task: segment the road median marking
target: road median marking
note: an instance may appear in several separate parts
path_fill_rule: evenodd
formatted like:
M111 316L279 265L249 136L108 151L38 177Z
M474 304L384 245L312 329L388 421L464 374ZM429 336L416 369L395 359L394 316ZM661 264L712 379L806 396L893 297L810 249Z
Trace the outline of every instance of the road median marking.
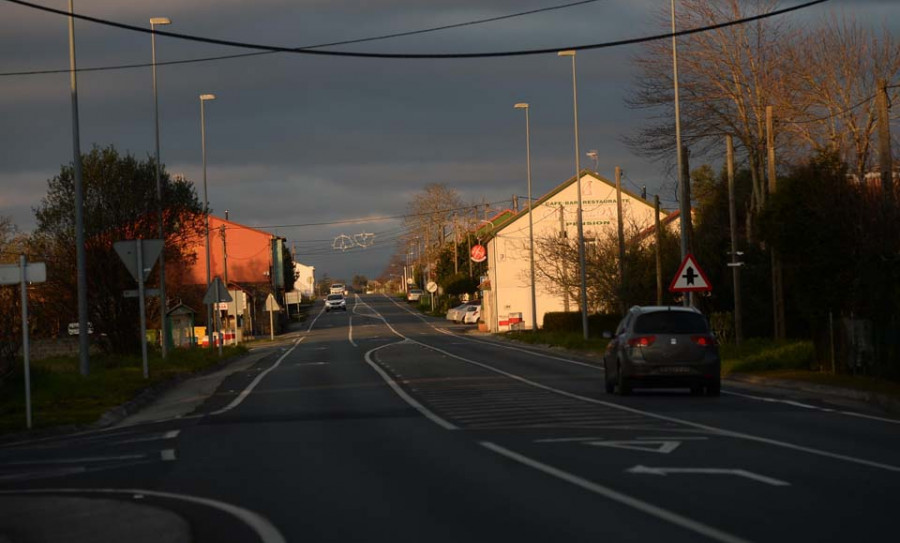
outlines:
M273 365L258 375L234 400L224 407L209 414L214 415L219 415L227 412L241 404L249 395L262 379L272 371L277 368L286 357L294 351L294 350L305 338L305 336L296 340L289 350L282 354Z

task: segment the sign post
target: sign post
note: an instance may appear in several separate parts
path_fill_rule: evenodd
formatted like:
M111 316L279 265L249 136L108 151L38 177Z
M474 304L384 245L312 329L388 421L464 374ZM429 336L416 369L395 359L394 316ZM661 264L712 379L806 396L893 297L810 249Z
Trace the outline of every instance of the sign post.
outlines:
M273 315L275 311L279 311L280 307L272 294L270 293L267 298L265 304L265 309L269 312L270 318L270 340L274 340L274 320Z
M28 429L32 429L32 416L30 370L30 349L28 325L28 307L27 282L46 282L46 267L44 263L36 263L28 264L26 255L22 254L18 265L0 265L0 285L20 283L22 322L23 354L26 408L26 424Z
M138 292L140 319L140 326L143 372L144 379L149 378L146 331L145 294L144 284L159 257L163 247L163 240L155 239L144 240L143 239L118 241L114 243L114 249L138 284ZM165 300L161 301L161 311L165 311ZM129 297L129 293L125 291L124 296ZM161 334L165 335L165 330L161 330Z

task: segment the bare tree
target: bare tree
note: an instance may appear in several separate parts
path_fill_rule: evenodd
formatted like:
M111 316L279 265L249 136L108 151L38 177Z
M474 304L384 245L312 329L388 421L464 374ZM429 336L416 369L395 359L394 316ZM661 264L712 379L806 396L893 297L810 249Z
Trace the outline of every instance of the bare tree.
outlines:
M765 204L765 108L770 105L778 108L791 100L790 89L783 84L793 71L778 50L792 40L796 32L782 19L765 19L748 24L731 26L678 38L679 83L683 141L695 157L722 153L724 134L731 134L742 144L752 175L753 188L749 207L755 213L760 212ZM649 43L635 61L639 70L635 92L627 101L631 107L657 111L650 124L626 141L637 151L654 158L671 160L675 158L674 93L671 41L662 40ZM725 0L718 2L706 0L680 0L676 17L678 29L701 27L773 11L778 3L774 0ZM665 29L670 23L668 12L659 14Z
M420 263L425 264L435 261L446 240L448 226L452 225L453 217L453 211L463 206L461 198L455 190L442 183L430 183L420 192L415 194L408 205L408 214L404 221L404 225L407 231L403 244L414 242L422 247L420 254Z
M877 127L876 104L874 100L878 79L893 80L900 70L900 46L885 29L879 35L863 27L852 17L830 15L817 29L813 29L785 50L785 56L797 69L794 76L786 81L794 87L791 93L794 98L783 115L784 121L780 127L804 145L792 145L793 150L835 151L858 178L862 179L873 163L875 152L873 141ZM898 95L895 89L892 94L895 99Z

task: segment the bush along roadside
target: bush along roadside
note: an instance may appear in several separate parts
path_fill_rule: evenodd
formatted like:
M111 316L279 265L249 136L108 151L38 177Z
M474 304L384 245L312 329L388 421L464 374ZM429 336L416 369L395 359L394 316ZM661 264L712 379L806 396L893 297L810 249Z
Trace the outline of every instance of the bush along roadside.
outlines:
M733 373L762 372L784 370L811 370L815 364L815 350L812 341L790 341L778 342L762 339L752 339L745 342L739 347L732 344L725 344L720 347L720 355L722 359L722 372L724 376Z
M241 345L224 347L223 356L219 358L217 349L174 349L165 360L155 354L148 359L149 378L144 380L141 357L131 355L100 355L91 357L91 372L85 377L78 372L78 357L56 357L31 362L31 392L34 429L71 425L86 425L94 423L107 411L130 401L146 390L172 380L200 372L216 366L228 359L247 353L246 347ZM21 361L0 385L0 434L26 431L25 410L24 374Z

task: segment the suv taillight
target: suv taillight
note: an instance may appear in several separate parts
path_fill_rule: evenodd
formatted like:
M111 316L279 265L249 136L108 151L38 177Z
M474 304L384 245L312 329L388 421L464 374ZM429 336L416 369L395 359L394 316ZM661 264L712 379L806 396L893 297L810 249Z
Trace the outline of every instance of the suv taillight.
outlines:
M708 346L715 345L715 339L710 336L702 335L695 335L690 338L694 343L700 346Z
M650 346L655 342L656 336L651 335L649 336L639 336L631 338L628 341L629 346L636 347L646 347Z

